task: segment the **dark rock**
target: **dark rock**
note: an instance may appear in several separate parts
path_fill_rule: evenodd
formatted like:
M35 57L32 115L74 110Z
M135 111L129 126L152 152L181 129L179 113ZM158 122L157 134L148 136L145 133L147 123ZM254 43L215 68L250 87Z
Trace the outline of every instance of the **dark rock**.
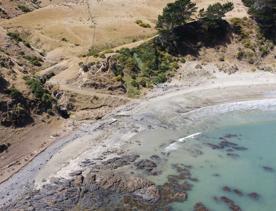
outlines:
M196 203L193 210L196 211L209 211L209 210L203 203L199 202L197 203Z
M239 154L233 153L227 153L227 157L228 156L232 158L239 158L241 156Z
M263 166L263 169L268 172L272 172L270 173L274 172L274 169L271 167L267 166Z
M224 192L232 192L232 189L230 187L226 186L224 186L223 189Z
M239 196L243 196L243 192L237 189L233 189L233 192Z
M107 168L116 169L120 167L128 165L135 161L136 161L137 158L139 158L139 155L126 155L121 157L117 157L107 160L108 161L103 161L102 163L106 169Z
M149 158L151 159L155 162L159 163L160 161L161 163L161 158L157 155L153 155Z
M222 196L221 198L220 196L220 200L224 202L229 208L230 210L235 211L241 211L241 208L237 205L236 205L234 201L224 196Z
M11 144L0 144L0 153L1 153L8 150L8 149L10 145Z
M251 199L255 200L259 200L260 199L260 195L258 193L254 192L250 193L248 195Z
M150 172L155 168L157 167L157 164L154 162L150 160L146 159L145 160L141 160L136 163L135 162L135 167L136 165L137 169L145 170L146 172Z

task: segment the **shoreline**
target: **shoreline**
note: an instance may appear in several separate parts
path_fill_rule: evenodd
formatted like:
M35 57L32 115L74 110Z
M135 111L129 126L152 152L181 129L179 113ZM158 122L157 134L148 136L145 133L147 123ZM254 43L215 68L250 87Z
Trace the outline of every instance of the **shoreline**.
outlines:
M134 136L140 132L147 130L150 124L153 128L168 125L171 118L167 119L165 118L173 114L178 116L177 112L184 113L202 107L236 101L242 101L256 99L275 99L276 81L275 77L270 78L271 74L260 72L265 75L257 81L250 78L244 78L244 75L240 76L240 80L227 82L221 79L214 79L215 83L209 82L202 83L198 86L192 86L188 88L183 85L184 91L180 86L175 88L173 83L168 91L163 92L163 88L157 88L153 93L140 100L135 101L120 108L105 117L101 120L96 122L83 124L74 132L66 137L57 141L31 161L28 165L24 167L16 174L0 185L0 198L3 197L1 201L0 206L11 199L15 199L20 194L18 190L22 193L34 186L40 187L53 176L60 177L70 178L69 173L80 169L79 164L82 160L89 159L94 159L102 156L103 159L111 158L126 153L123 146L129 145L128 141ZM248 73L248 75L259 75L254 73ZM175 89L180 89L179 91L175 91ZM75 151L78 146L78 152ZM9 196L5 195L9 192ZM254 85L254 90L251 89Z

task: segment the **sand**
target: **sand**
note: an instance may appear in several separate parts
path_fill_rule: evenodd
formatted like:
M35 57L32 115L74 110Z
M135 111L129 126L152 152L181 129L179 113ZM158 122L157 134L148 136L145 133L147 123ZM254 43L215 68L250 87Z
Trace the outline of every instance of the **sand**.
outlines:
M140 100L134 100L129 104L118 109L105 117L101 120L94 122L87 121L69 135L58 140L35 158L24 168L4 183L0 185L0 197L5 196L1 202L0 206L8 200L13 198L24 191L27 187L35 185L38 189L42 185L50 181L51 177L63 177L68 178L70 172L82 169L80 165L81 161L88 159L106 159L126 152L127 147L134 143L130 143L131 138L138 134L151 128L161 128L170 125L170 122L181 113L186 113L203 107L225 103L241 101L268 99L276 99L276 78L272 73L259 71L255 72L248 72L244 71L229 75L212 70L211 66L206 66L207 77L202 77L197 80L175 80L168 83L157 88ZM9 196L5 195L9 192Z

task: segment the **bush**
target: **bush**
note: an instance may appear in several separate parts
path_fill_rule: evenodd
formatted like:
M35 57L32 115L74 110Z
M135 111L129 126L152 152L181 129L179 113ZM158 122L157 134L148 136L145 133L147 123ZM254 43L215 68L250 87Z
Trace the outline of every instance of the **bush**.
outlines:
M19 9L23 12L25 13L30 12L31 12L31 9L29 8L25 5L21 4L22 5L18 5L18 9Z
M42 67L42 64L43 60L41 58L34 56L24 56L22 57L29 61L32 65L40 67L41 65Z
M9 94L12 98L16 100L20 100L22 98L22 94L18 91L20 90L17 90L13 85L9 90Z
M21 35L17 32L8 32L7 34L9 37L17 42L21 42L24 40L19 36Z
M53 100L54 100L51 96L51 95L48 90L44 89L44 87L40 80L38 78L32 77L25 77L26 84L28 85L31 90L31 91L36 98L41 102L46 109L51 108L52 106Z
M7 35L12 39L18 43L19 42L23 42L23 43L26 47L31 48L31 47L30 43L29 43L21 37L19 33L17 32L8 32Z
M162 83L166 81L169 70L170 71L176 70L178 67L177 63L170 54L160 50L155 44L155 43L151 41L140 46L136 48L130 49L121 49L118 54L114 56L116 62L112 70L115 76L121 78L127 89L127 92L131 94L128 95L134 96L139 93L139 89L142 87L150 87L154 84Z
M151 28L151 25L147 23L145 23L141 20L137 20L135 23L141 27L146 28Z

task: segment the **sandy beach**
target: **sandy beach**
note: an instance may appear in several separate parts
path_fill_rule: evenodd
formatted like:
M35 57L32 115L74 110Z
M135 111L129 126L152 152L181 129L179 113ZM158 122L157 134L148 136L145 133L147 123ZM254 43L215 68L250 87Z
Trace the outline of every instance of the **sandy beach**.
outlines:
M43 185L49 183L53 177L57 177L70 178L70 173L79 170L85 175L86 168L79 164L88 159L97 162L97 160L104 160L127 153L128 146L132 144L130 140L136 135L144 131L160 128L166 128L171 127L175 124L174 120L178 116L200 108L226 103L255 100L270 99L276 99L276 78L272 73L259 71L253 72L240 72L235 74L229 75L219 72L210 71L210 67L205 69L209 72L208 77L203 77L197 81L192 79L176 80L156 88L150 93L142 99L135 100L127 105L120 108L96 122L85 122L75 131L71 134L56 141L16 174L0 185L0 195L1 201L0 206L15 199L18 196L30 188L39 188Z

